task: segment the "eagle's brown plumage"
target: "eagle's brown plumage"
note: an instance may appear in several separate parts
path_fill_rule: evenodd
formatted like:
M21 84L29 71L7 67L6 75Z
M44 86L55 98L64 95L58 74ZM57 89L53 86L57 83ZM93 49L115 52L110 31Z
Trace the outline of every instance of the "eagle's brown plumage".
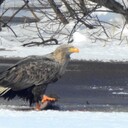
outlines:
M18 63L11 67L7 70L0 74L0 96L6 98L11 99L15 97L17 95L22 98L30 101L30 105L35 102L39 102L41 99L42 95L44 95L46 88L48 84L56 81L63 75L67 65L70 59L70 54L74 52L78 52L78 49L71 45L61 45L53 52L49 54L42 56L30 56L18 62Z

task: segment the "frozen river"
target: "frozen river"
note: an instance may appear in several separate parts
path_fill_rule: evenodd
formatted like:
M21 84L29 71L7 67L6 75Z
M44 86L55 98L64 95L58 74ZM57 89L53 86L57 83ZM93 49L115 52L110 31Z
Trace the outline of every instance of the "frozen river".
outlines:
M55 84L48 87L47 94L54 93L60 97L59 101L54 105L59 108L56 110L52 110L36 111L23 109L29 105L19 99L16 99L12 101L8 101L0 100L0 128L33 128L37 127L54 128L127 128L128 116L128 89L127 85L128 81L127 76L128 78L128 68L127 64L123 63L114 63L92 62L88 62L84 61L80 62L76 61L77 62L70 62L68 67L66 73L62 79ZM5 70L9 66L18 61L14 59L9 59L7 60L1 60L0 71Z
M83 110L90 111L128 111L128 68L127 64L123 63L108 63L98 62L78 61L73 61L75 62L70 62L70 63L64 76L59 81L54 84L49 85L46 94L50 94L57 95L59 98L58 102L55 105L55 109L60 110L76 110L85 111ZM2 98L0 101L0 105L5 105L28 106L28 104L17 98L15 100L11 101L4 101ZM4 59L6 60L1 60L0 71L4 70L10 65L11 65L17 61L18 60Z

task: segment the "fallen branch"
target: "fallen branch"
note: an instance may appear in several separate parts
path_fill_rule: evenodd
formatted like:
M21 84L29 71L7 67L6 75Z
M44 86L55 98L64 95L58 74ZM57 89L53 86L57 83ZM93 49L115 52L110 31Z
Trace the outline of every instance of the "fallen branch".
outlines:
M44 45L57 45L58 43L59 42L55 39L50 39L46 40L42 42L32 42L21 45L24 46L29 46L27 47L35 46L39 46L43 44ZM52 42L53 42L54 40L55 44L47 44L45 43Z

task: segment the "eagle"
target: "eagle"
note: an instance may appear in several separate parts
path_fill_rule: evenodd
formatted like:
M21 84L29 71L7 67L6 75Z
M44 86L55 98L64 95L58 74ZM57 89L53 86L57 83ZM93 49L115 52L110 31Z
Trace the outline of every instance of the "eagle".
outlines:
M46 87L47 89L48 84L55 82L59 79L61 78L65 71L68 63L70 59L70 55L73 53L78 53L79 51L79 49L70 44L63 44L56 48L54 52L45 55L39 56L29 56L21 60L1 73L0 74L0 97L10 100L17 96L25 100L29 101L30 106L33 104L35 104L35 110L41 110L41 104L42 104L47 101L55 101L56 99L52 97L49 97L45 95Z

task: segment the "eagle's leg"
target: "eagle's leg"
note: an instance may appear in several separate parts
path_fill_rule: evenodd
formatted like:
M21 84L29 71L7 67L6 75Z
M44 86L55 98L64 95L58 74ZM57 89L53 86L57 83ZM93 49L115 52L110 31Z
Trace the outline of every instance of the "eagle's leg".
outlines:
M38 102L36 102L35 110L39 111L47 107L49 102L50 100L50 102L58 100L55 98L49 97L45 95L44 95L41 102L43 103L41 104Z
M41 98L42 96L45 92L47 85L37 85L39 86L35 86L32 91L34 98L35 103L36 102L35 110L41 110L42 108L42 104L39 102L41 102Z
M49 97L45 95L44 94L41 102L44 103L47 101L56 101L58 99L50 97Z
M41 111L41 106L37 101L35 108L35 110L39 111L40 109Z

